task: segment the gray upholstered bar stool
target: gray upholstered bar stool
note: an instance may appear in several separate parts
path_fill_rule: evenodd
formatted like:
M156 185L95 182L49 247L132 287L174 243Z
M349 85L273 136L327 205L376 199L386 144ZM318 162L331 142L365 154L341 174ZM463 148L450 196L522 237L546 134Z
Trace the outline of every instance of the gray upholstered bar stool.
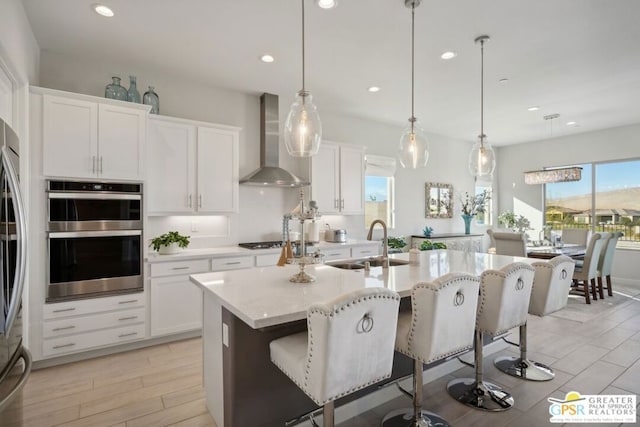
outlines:
M481 274L480 295L476 320L474 345L475 355L475 378L456 379L449 382L447 388L450 395L460 402L477 409L489 411L503 411L512 407L514 403L513 397L496 385L483 380L483 334L487 333L493 336L504 334L510 329L526 323L535 268L525 263L517 262L508 265L500 270L486 270Z
M334 426L334 400L390 377L392 371L395 339L400 297L397 293L385 288L365 288L338 297L325 303L317 303L310 306L307 312L308 331L279 338L270 343L270 353L272 362L281 370L306 394L317 404L323 407L323 426L328 427Z
M533 262L532 266L535 270L531 295L528 312L538 316L544 316L561 309L566 306L571 286L575 264L573 260L566 256L558 256L548 261ZM536 381L546 381L554 379L554 373L551 368L541 363L530 360L527 355L527 322L519 327L519 341L517 345L520 349L520 357L503 356L494 360L495 366L500 370L510 375L524 379Z
M419 283L413 286L411 295L412 311L400 312L396 340L396 351L414 359L413 390L413 408L396 410L386 415L382 423L383 427L436 426L448 426L447 422L438 415L422 410L423 392L423 363L431 363L457 354L472 348L480 280L475 276L457 273L450 273L430 283Z

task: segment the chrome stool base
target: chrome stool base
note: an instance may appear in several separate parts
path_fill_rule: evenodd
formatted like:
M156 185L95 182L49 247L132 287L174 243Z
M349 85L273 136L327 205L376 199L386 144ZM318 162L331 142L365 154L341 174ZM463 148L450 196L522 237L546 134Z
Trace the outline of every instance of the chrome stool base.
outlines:
M450 395L458 401L468 406L485 411L504 411L510 409L514 404L514 400L512 396L497 385L484 381L479 383L469 377L462 379L456 379L449 382L447 386L447 390Z
M523 379L534 381L551 381L555 376L553 370L549 367L543 364L527 359L523 359L519 357L513 357L503 356L495 359L494 364L499 370L509 375Z
M421 412L421 417L417 420L414 419L414 412L412 408L406 408L389 412L383 419L381 423L382 427L449 427L449 423L437 414L423 410Z

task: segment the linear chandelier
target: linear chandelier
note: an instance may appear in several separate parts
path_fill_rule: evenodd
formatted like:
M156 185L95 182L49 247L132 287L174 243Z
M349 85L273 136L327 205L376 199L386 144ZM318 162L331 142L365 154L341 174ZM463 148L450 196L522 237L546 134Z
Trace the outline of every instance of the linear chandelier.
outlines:
M581 180L582 167L567 167L565 168L558 168L533 171L528 171L524 173L525 183L532 185L552 183L567 182L577 181Z

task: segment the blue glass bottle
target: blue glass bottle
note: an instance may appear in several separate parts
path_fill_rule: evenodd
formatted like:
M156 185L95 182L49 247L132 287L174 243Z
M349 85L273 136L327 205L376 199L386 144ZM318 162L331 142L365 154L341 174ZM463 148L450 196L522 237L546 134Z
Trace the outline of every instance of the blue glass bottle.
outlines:
M127 101L127 90L122 86L120 84L121 79L116 76L112 76L112 83L108 84L105 88L105 98L114 99L125 101Z
M154 91L154 87L150 86L149 87L148 91L144 93L143 98L143 104L152 106L151 113L154 114L159 114L159 99L158 95Z
M134 76L129 76L130 80L130 85L128 90L127 91L127 99L129 102L140 103L141 99L139 91L137 90L136 81L136 77Z

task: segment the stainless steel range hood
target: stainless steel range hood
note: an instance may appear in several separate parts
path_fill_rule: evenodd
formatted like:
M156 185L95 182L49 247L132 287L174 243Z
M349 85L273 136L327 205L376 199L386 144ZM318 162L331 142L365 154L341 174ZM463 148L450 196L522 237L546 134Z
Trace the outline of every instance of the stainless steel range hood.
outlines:
M278 96L270 94L263 93L260 98L261 103L260 110L260 168L239 180L240 184L259 186L296 187L306 186L310 185L310 183L279 167L279 121Z

